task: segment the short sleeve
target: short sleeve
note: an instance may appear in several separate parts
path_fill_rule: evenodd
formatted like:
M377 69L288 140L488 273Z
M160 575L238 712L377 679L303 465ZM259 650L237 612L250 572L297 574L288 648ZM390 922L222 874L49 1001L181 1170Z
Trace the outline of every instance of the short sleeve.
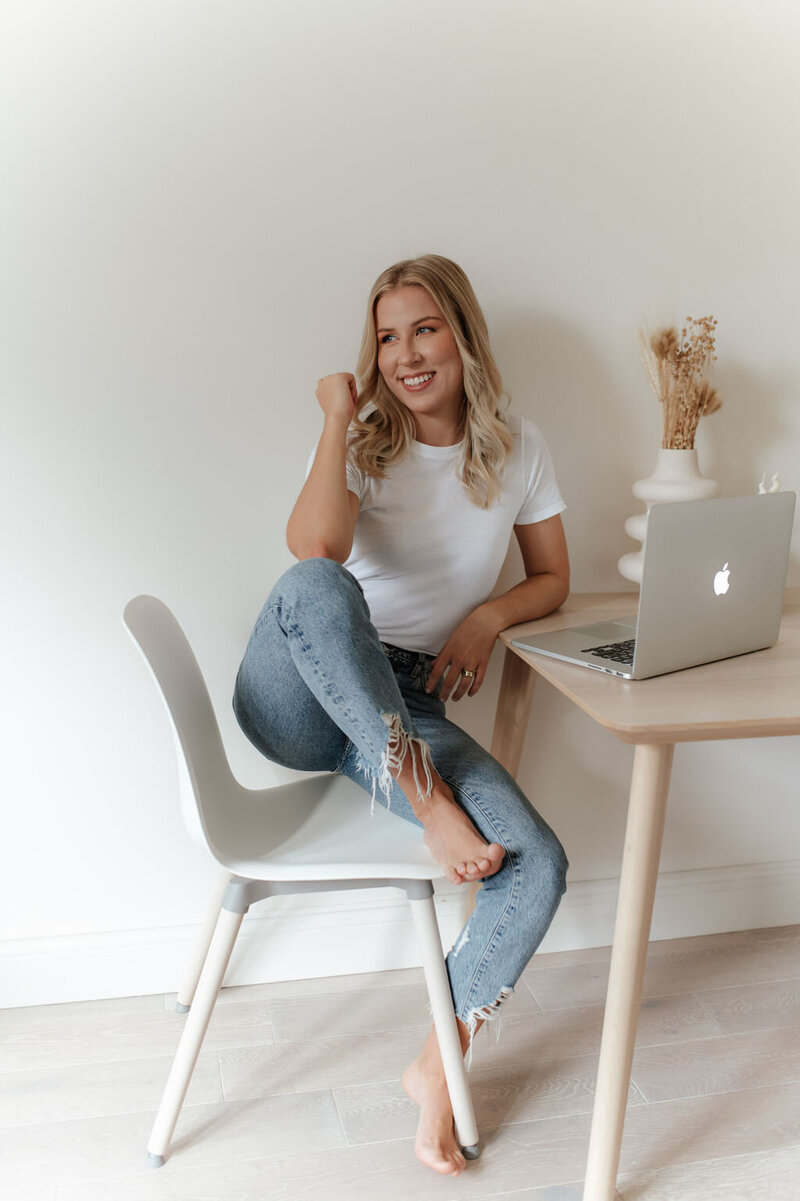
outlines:
M533 422L523 419L521 425L523 479L525 483L525 497L513 524L530 524L544 520L566 510L566 505L558 487L552 458L543 434Z
M349 457L346 462L346 480L348 490L352 492L363 502L364 475L351 463ZM305 478L307 479L312 467L319 443L316 443L309 457L306 470Z

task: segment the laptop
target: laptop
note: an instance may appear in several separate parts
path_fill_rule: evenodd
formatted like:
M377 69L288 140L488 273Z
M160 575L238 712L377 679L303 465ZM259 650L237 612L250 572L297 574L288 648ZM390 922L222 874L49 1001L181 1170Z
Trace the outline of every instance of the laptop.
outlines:
M794 491L719 499L655 504L649 510L645 543L638 615L511 640L514 647L578 664L628 679L643 679L769 647L778 640L795 505Z

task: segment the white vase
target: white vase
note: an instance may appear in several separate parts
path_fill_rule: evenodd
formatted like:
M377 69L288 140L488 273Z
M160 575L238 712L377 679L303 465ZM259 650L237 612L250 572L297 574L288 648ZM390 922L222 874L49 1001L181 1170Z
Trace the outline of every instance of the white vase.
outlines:
M696 449L683 450L662 448L658 452L656 467L652 475L633 484L632 491L636 497L646 502L648 511L652 504L688 500L710 499L718 492L717 481L707 479L700 474ZM643 555L647 523L647 512L627 518L624 531L632 538L643 543L639 550L623 555L618 562L618 570L623 577L635 583L641 583Z

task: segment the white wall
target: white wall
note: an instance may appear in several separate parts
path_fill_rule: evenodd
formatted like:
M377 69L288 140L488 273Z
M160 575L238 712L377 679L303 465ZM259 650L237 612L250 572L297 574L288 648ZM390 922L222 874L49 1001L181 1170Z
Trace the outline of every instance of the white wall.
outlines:
M659 413L638 357L639 324L713 313L719 319L717 380L725 405L700 432L701 467L729 494L753 490L763 470L778 469L785 487L800 487L797 332L799 8L788 0L564 0L560 3L423 0L233 0L7 0L0 30L2 361L4 554L2 691L6 1004L173 988L177 959L194 934L213 870L180 828L170 738L149 679L119 624L123 603L140 591L162 596L182 620L206 672L235 771L253 787L283 778L243 740L230 710L231 683L251 624L274 578L290 563L283 528L319 424L313 386L320 374L353 368L368 287L384 265L431 249L460 261L476 285L515 410L537 420L548 436L565 496L575 591L628 588L616 572L634 480L651 472L660 438ZM667 824L655 935L800 921L796 886L798 741L679 747ZM540 686L520 780L567 845L573 884L547 943L552 948L610 941L631 752ZM238 979L390 965L382 925L362 962L349 927L370 922L357 907L318 905L287 920L310 933L304 963L241 955ZM454 710L476 737L489 740L498 665L479 698ZM335 963L324 958L317 933L326 923L342 930ZM796 545L789 582L800 583Z

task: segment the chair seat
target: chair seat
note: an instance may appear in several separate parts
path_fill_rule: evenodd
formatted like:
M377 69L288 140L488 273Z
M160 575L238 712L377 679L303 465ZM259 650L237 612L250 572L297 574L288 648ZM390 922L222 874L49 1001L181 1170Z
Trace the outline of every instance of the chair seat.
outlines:
M371 795L344 776L328 775L305 779L261 791L239 788L229 797L224 822L208 834L216 859L229 870L248 879L282 881L315 879L328 880L382 878L437 879L444 873L423 842L422 828L393 814L376 801L371 814Z

